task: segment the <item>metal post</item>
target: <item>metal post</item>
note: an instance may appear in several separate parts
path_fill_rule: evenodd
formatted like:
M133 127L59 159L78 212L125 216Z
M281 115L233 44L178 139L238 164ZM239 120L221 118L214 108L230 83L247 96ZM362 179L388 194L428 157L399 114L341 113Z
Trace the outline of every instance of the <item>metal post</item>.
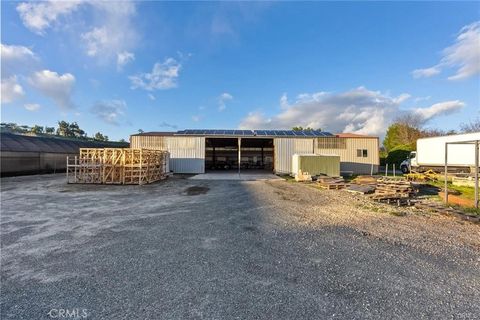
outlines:
M238 138L238 173L240 176L240 172L241 156L241 138Z
M75 156L74 169L74 181L76 184L77 180L77 156Z
M478 210L479 204L479 165L480 167L479 158L479 140L476 140L475 143L475 208L477 208Z
M66 160L66 173L67 185L69 182L69 158L67 155Z
M393 176L396 177L395 168L395 162L393 165Z
M445 145L445 166L444 168L445 172L444 176L445 180L444 184L445 192L444 190L445 196L445 204L448 204L448 165L448 142L446 142Z
M212 158L213 162L212 160L213 164L213 169L216 169L216 157L215 150L215 146L213 146L213 153Z
M388 173L388 163L386 163L385 172L385 177L387 177Z
M373 168L374 166L372 162L371 167L371 171L370 175L373 176Z

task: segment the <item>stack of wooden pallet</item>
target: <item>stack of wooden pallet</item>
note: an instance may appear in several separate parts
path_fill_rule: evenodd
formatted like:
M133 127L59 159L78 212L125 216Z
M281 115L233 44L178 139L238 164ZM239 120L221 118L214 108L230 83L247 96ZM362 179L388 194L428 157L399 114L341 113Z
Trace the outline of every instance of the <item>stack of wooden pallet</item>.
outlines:
M349 184L345 183L344 179L340 177L340 178L329 177L327 176L323 177L323 176L317 178L317 182L318 186L324 189L327 189L332 190L330 189L338 190L343 189L349 186Z
M169 159L169 155L167 151L141 149L119 148L80 148L80 156L73 158L67 158L67 183L74 183L115 184L146 184L166 178L167 174L166 170Z
M413 188L410 182L403 179L383 177L378 179L375 191L375 194L371 197L375 200L393 200L404 199L412 197L415 193Z

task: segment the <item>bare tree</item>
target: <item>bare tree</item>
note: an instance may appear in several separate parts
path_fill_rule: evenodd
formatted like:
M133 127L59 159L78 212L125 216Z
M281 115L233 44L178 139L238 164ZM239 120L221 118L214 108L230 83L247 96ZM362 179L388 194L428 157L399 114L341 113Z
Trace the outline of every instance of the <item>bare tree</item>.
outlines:
M471 121L467 123L462 123L460 126L462 132L467 133L480 132L480 117L475 118L477 119Z

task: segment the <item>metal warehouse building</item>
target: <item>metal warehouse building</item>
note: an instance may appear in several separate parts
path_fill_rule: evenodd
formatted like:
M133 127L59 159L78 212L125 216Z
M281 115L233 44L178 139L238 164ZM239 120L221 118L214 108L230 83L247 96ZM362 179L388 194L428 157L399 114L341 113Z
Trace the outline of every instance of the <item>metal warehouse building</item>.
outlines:
M299 131L287 130L184 130L175 132L148 132L131 135L130 140L131 148L144 148L160 150L166 150L170 152L170 170L176 173L204 173L211 170L226 170L230 169L251 170L266 170L279 174L292 174L292 155L297 154L315 154L336 155L340 156L342 173L369 174L372 170L377 173L379 162L379 138L352 134L342 134L334 135L327 132L312 130Z

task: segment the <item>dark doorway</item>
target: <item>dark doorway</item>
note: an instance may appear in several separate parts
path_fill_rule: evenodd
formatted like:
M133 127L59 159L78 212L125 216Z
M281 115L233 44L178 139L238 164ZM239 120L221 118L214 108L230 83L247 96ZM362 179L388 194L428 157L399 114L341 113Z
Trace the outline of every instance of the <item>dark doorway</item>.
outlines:
M260 170L273 172L273 152L274 150L273 139L253 138L240 138L240 162L239 159L239 138L206 138L205 163L205 169L210 171L217 170L238 170L240 165L240 170Z

